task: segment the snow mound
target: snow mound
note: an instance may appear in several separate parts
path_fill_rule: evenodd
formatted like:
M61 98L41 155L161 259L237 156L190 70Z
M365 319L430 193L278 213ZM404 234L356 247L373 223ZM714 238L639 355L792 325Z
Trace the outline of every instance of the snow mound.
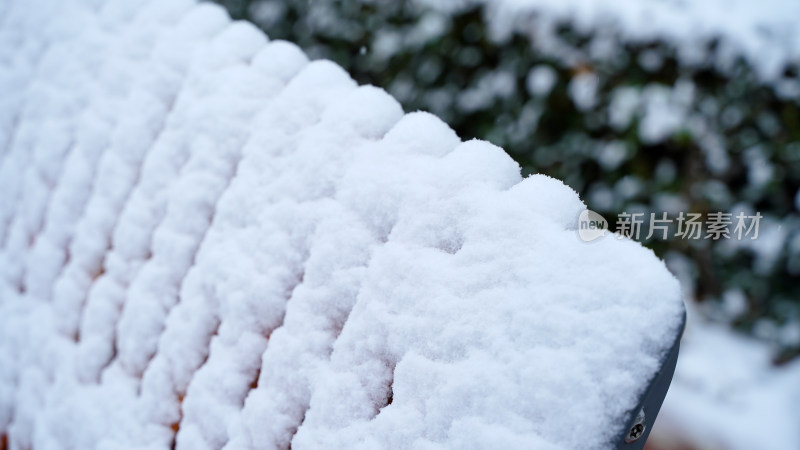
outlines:
M399 104L381 89L359 85L331 61L310 61L293 43L271 41L249 24L231 21L219 7L190 0L16 1L0 4L0 84L5 95L0 109L0 432L12 448L196 449L317 448L604 448L612 445L680 325L683 310L678 283L655 256L634 242L609 238L587 244L578 240L574 222L584 206L574 191L545 176L520 177L518 166L499 148L480 141L462 142L442 121L427 113L404 114Z

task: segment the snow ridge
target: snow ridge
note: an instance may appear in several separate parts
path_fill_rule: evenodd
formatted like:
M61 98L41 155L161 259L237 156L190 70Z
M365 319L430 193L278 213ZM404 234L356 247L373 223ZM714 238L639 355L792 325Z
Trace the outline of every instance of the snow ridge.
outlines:
M607 237L588 245L576 238L576 219L585 207L574 191L555 180L539 175L521 179L518 166L501 149L481 141L462 142L440 119L423 112L405 114L393 98L378 88L358 85L339 67L328 61L311 61L292 43L268 40L250 24L231 21L219 7L190 0L90 1L18 0L0 6L0 86L11 94L0 102L0 429L12 448L145 448L234 449L275 448L607 448L612 443L679 326L683 310L678 283L652 253L631 242Z

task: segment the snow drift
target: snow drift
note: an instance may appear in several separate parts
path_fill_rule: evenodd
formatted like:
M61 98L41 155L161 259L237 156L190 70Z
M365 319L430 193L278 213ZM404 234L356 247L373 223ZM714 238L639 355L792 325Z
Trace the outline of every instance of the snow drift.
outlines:
M427 113L404 114L398 103L379 88L359 85L330 61L310 61L294 44L269 40L248 23L232 22L220 8L187 0L152 1L20 0L0 4L0 255L0 432L12 448L185 448L189 449L322 448L607 448L617 436L681 324L683 309L678 283L652 253L633 242L608 237L587 245L578 239L574 222L585 207L573 190L543 175L521 179L518 167L501 149L480 141L463 142L442 122Z

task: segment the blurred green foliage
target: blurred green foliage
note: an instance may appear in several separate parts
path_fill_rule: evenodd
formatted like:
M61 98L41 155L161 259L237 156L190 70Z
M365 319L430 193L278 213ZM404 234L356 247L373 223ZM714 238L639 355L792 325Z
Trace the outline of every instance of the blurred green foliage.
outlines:
M773 85L762 82L746 60L719 58L719 41L697 42L704 59L691 65L681 60L674 45L662 41L630 43L612 29L585 34L566 23L559 23L550 34L514 32L502 39L491 36L480 5L447 14L404 1L222 0L233 17L257 23L272 39L286 39L299 45L313 58L329 58L344 67L359 82L384 87L409 110L429 110L450 124L462 138L482 138L504 148L523 167L523 174L544 173L559 178L579 192L590 208L603 214L613 225L619 212L667 212L672 219L680 212L747 211L763 214L759 239L752 242L668 239L644 242L664 258L708 316L775 343L779 363L800 355L800 118L798 98L780 94ZM797 64L785 67L784 82L800 84Z

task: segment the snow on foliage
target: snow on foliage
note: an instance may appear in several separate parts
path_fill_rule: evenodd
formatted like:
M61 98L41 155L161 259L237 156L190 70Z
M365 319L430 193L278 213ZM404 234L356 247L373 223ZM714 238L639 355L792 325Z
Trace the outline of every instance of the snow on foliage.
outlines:
M754 66L765 81L776 82L781 80L785 66L800 59L800 34L795 23L800 14L800 3L784 0L762 0L755 9L748 0L652 0L632 2L623 0L450 0L442 2L437 0L414 0L419 4L452 12L478 4L486 5L488 22L495 40L509 39L514 31L519 31L543 39L541 46L549 48L557 58L570 58L570 52L559 55L559 50L564 50L556 39L546 39L560 23L569 22L582 32L590 33L610 24L628 41L641 42L665 41L674 44L682 61L688 64L701 64L707 56L699 44L717 39L721 48L717 64L722 68L731 66L739 56Z
M800 361L795 360L779 367L773 366L770 346L757 340L736 334L718 325L705 322L694 314L690 314L674 379L648 443L654 442L656 448L721 448L735 450L748 450L756 448L780 450L792 450L800 448L800 430L796 425L800 414ZM800 333L800 327L794 327L794 333Z
M293 43L270 41L250 24L231 21L220 7L188 1L18 1L0 5L0 83L5 93L0 110L0 429L12 448L176 448L201 449L314 448L601 448L612 445L680 325L683 308L678 283L655 256L634 242L608 238L589 245L578 240L574 224L584 206L574 191L545 175L521 179L519 168L501 149L482 141L462 142L440 119L425 113L404 114L398 102L378 88L357 85L339 66L327 61L310 62Z

